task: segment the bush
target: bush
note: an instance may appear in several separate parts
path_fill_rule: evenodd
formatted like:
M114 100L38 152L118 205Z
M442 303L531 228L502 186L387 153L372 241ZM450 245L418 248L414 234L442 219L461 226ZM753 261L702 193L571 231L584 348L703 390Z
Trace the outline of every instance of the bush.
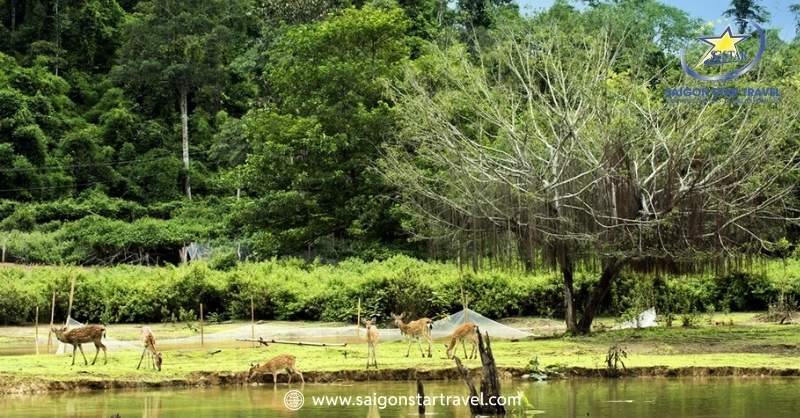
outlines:
M352 258L336 265L308 263L298 259L278 259L257 263L240 263L221 269L219 264L194 263L179 267L118 266L111 268L80 269L71 267L0 268L0 279L3 283L3 296L0 300L0 323L30 322L32 306L48 307L53 290L57 291L57 318L65 317L71 277L77 282L73 317L81 321L100 322L155 322L176 320L199 311L199 304L203 302L206 315L220 319L249 319L251 296L255 303L256 316L260 319L344 321L355 321L357 303L361 298L362 316L388 321L390 313L407 312L410 317L427 316L435 319L460 309L462 286L471 308L493 318L521 315L553 317L563 315L563 298L558 275L548 272L526 274L521 272L494 270L460 272L456 265L423 261L404 256L396 256L385 260L366 262ZM721 277L699 276L644 278L626 273L615 285L605 314L630 314L654 302L660 313L672 315L688 326L696 324L698 312L707 312L711 305L718 311L765 308L779 287L787 298L795 298L800 285L800 262L794 262L785 268L769 268L763 275L732 273ZM581 273L576 276L576 292L586 295L596 274ZM42 245L56 246L55 242L43 241Z

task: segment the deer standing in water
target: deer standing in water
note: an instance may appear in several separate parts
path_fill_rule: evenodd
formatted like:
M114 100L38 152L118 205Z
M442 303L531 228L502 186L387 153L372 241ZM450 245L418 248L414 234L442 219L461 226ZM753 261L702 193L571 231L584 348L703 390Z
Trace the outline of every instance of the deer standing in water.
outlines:
M262 365L252 365L249 371L247 380L249 381L255 376L259 374L270 373L273 377L273 383L277 385L277 375L285 371L288 375L288 382L290 385L293 375L295 374L299 375L302 383L304 383L304 379L302 373L295 367L296 357L292 355L282 354L271 359Z
M85 365L89 365L82 348L82 344L86 343L93 342L97 350L92 365L96 362L100 349L104 351L104 364L107 364L107 355L106 346L100 341L105 335L105 327L101 325L88 325L68 330L66 326L58 328L53 327L52 331L55 335L57 339L66 345L73 345L72 366L75 362L76 349L79 349L84 359Z
M395 325L400 329L402 335L405 335L408 342L406 357L409 357L412 340L416 340L421 353L422 357L426 357L420 342L420 338L424 338L427 342L428 346L428 352L427 357L432 357L431 346L431 338L432 320L428 318L423 318L407 323L403 321L405 314L403 313L399 316L392 313L391 316L394 320Z
M478 339L477 334L478 326L474 323L464 323L455 329L447 346L447 358L450 359L454 356L454 350L458 342L461 342L464 351L464 355L467 360L476 357ZM468 356L465 344L465 340L469 340L471 346L471 350Z
M369 369L372 365L377 369L376 349L379 339L379 330L376 328L374 319L363 322L366 329L366 334L368 346L368 356L366 368Z
M144 348L138 365L137 366L137 370L140 368L145 354L148 354L148 356L154 369L161 371L162 361L162 354L156 350L155 346L156 340L152 330L148 327L143 327L141 332L140 339Z

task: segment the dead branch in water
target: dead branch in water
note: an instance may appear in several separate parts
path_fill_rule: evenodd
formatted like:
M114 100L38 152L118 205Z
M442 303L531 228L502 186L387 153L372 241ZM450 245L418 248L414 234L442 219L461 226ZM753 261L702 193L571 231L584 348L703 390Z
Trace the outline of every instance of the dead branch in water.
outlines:
M478 336L478 345L482 366L482 376L480 386L480 392L478 392L470 376L469 370L465 368L460 360L457 356L453 357L457 367L469 390L470 408L473 415L505 415L506 411L504 405L497 405L500 395L500 385L496 365L491 348L488 332L484 336L477 332Z

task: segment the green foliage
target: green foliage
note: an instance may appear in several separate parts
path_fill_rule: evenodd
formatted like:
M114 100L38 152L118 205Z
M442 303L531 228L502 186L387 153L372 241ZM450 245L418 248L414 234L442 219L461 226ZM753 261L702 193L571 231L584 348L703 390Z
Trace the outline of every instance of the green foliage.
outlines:
M213 314L219 319L249 319L251 296L255 302L256 317L260 319L311 320L352 322L357 316L356 305L361 298L362 315L375 316L381 321L388 321L390 313L407 312L411 317L424 316L435 318L460 310L462 287L471 309L493 318L522 315L543 316L558 316L561 293L556 280L551 273L526 273L496 270L459 272L458 266L396 256L383 261L365 262L351 258L337 265L307 263L298 259L283 259L257 263L230 263L222 270L218 260L209 264L195 263L187 266L150 268L135 266L83 269L64 267L0 268L0 278L9 290L8 297L0 301L0 323L17 323L29 320L28 306L46 306L53 291L59 292L57 317L66 311L66 295L71 277L77 277L75 316L78 320L110 322L158 322L194 320L202 302L207 316ZM664 284L653 287L656 299L661 300L664 293L673 293L678 307L674 311L685 327L698 326L701 314L711 306L717 311L737 311L740 305L735 300L724 302L719 296L732 281L746 282L745 274L731 274L720 278L697 276L667 279ZM785 271L774 263L748 288L757 293L740 295L749 303L760 302L766 296L758 291L761 285L770 288L770 293L783 286L787 300L800 297L800 262L792 261ZM622 285L613 290L616 298L638 291L639 287L626 288ZM632 308L622 303L604 313L618 315ZM630 277L622 283L636 284L635 277ZM665 311L657 304L658 312Z
M392 130L393 122L384 84L398 75L410 54L406 33L409 23L402 9L390 6L366 5L360 9L347 8L321 21L288 28L266 53L269 59L265 76L276 97L274 108L250 111L243 119L243 132L253 150L242 173L245 189L257 199L250 205L244 205L234 220L252 240L261 255L313 253L339 259L353 255L354 242L387 244L400 238L399 225L390 212L392 202L388 197L389 189L371 167L379 155L379 148Z

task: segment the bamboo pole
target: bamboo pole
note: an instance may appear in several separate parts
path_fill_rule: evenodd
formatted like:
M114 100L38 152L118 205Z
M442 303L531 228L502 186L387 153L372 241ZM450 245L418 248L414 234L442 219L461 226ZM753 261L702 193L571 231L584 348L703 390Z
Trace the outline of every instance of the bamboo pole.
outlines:
M361 313L361 298L360 296L358 300L357 311L356 334L358 338L359 336L360 338L360 333Z
M203 310L203 305L204 304L200 303L200 329L201 347L205 346L204 345L204 326L203 321L204 323Z
M69 299L68 310L66 319L65 324L67 327L69 323L69 319L71 318L71 313L73 305L74 297L75 280L75 276L73 274L72 276L71 285Z
M39 346L38 342L39 336L39 325L38 321L39 317L39 308L40 307L36 306L35 311L35 351L36 355L39 355Z
M50 325L48 329L48 333L47 352L49 353L51 352L52 336L52 329L54 325L55 302L56 296L56 292L54 291L52 296L51 309Z
M460 288L461 296L462 309L464 313L463 318L463 323L468 323L468 306L464 289L463 282L463 270L461 262L460 255L459 254L457 264L458 262L459 276L459 284Z
M251 296L251 338L255 340L255 324L254 305L254 299L252 295ZM254 349L256 347L255 343L252 345Z

